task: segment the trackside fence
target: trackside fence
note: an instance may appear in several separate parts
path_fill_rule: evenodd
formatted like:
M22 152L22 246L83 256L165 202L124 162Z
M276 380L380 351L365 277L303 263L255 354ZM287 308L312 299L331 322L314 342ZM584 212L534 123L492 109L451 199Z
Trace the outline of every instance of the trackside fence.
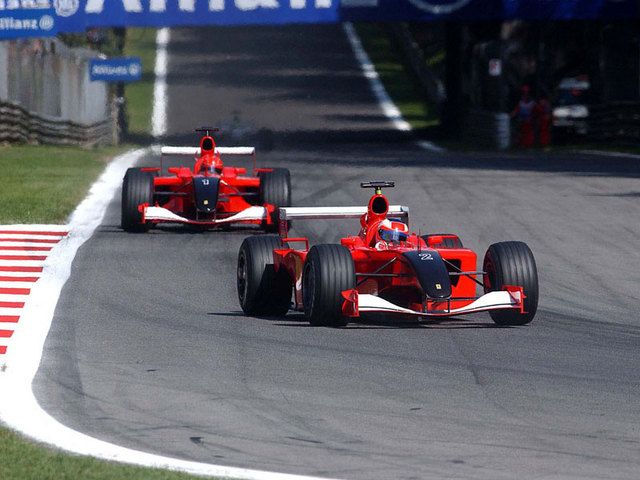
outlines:
M88 49L70 48L56 39L0 41L0 141L87 145L113 143L115 139L115 124L110 103L109 87L103 82L90 82L88 65L91 58L96 57L96 53Z
M640 102L613 102L605 104L595 105L589 106L589 111L588 126L590 139L600 141L615 140L636 143L640 142Z

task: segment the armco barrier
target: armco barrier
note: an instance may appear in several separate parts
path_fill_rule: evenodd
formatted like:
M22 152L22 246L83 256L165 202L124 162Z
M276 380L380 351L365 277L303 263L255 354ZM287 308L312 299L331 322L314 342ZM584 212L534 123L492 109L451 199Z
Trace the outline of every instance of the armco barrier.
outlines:
M97 53L88 49L70 48L57 39L0 41L0 141L29 141L45 143L76 144L113 143L115 130L111 110L109 88L104 82L90 82L88 64L90 59L96 57Z
M21 142L66 145L74 145L89 146L99 144L114 144L114 123L111 118L94 124L84 125L68 121L64 121L59 118L36 114L28 111L17 105L11 103L0 101L0 142Z

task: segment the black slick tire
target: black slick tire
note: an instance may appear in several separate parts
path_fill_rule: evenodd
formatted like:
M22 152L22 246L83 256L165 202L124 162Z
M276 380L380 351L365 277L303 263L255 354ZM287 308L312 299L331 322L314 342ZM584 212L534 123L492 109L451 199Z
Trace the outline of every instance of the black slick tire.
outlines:
M341 245L331 244L320 244L312 247L307 255L303 271L303 300L305 317L310 324L316 326L327 326L338 327L345 326L348 322L348 318L342 315L342 306L344 302L342 295L343 290L355 289L356 284L355 267L351 254L347 248Z
M262 204L269 204L278 207L285 207L291 205L291 186L290 173L288 169L278 168L274 168L272 171L260 172L260 198Z
M277 232L279 227L278 207L291 206L291 186L290 173L288 169L276 168L271 171L259 173L260 180L260 203L265 204L274 205L276 208L271 217L271 223L264 225L265 230L269 232Z
M273 250L282 247L280 237L273 235L247 237L243 242L238 255L237 274L237 286L239 302L244 313L248 315L269 315L280 316L286 314L290 306L292 290L292 284L288 274L283 269L276 273L274 266Z
M153 175L138 168L129 168L125 174L123 180L121 210L121 225L124 230L128 232L140 233L148 231L150 225L146 223L142 223L142 213L138 210L138 206L144 203L153 204L154 190Z
M492 310L488 313L496 324L508 326L523 325L530 323L536 314L539 295L537 268L533 254L525 242L509 241L492 244L486 252L483 263L483 269L486 273L484 277L484 287L485 293L502 290L504 285L523 286L525 296L524 305L525 314L515 310Z

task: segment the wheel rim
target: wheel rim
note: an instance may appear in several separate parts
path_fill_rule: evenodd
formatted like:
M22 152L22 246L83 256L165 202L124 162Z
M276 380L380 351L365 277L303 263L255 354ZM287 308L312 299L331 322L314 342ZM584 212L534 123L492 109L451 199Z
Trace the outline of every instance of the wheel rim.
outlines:
M246 296L247 284L248 286L247 277L247 264L246 259L244 253L242 253L239 258L238 264L237 275L237 285L241 303L244 303Z

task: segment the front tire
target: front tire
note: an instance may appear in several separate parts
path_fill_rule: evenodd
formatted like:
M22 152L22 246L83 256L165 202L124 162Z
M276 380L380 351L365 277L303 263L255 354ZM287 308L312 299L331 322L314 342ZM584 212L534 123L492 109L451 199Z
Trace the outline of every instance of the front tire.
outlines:
M138 168L129 168L126 173L123 179L121 210L121 226L125 231L138 233L148 231L150 225L142 221L143 217L138 208L140 204L146 203L150 205L153 205L154 187L153 176L149 172L145 172Z
M526 243L517 241L510 241L492 244L487 251L483 263L483 269L486 273L484 277L484 287L485 293L503 290L503 285L511 285L523 287L525 297L524 304L525 313L515 310L492 310L488 313L496 324L508 326L523 325L530 323L533 319L537 310L539 293L537 269L534 257Z
M278 207L285 207L291 205L291 186L290 173L288 169L280 168L276 168L271 171L260 172L260 198L262 204L269 204Z
M290 174L289 169L277 168L270 171L260 173L260 200L261 204L267 204L276 206L274 211L271 215L271 222L263 226L267 232L277 232L279 227L279 222L278 207L286 207L291 205L291 185Z
M325 244L313 246L306 257L303 273L303 300L305 317L311 325L340 327L348 324L348 318L342 314L342 306L344 302L342 295L343 290L355 289L356 284L355 267L350 251L342 245Z
M288 274L282 269L277 273L274 267L273 250L283 247L279 236L252 236L244 240L239 251L237 269L237 286L239 301L243 312L248 315L271 315L278 316L285 315L289 309L291 300L292 284Z

